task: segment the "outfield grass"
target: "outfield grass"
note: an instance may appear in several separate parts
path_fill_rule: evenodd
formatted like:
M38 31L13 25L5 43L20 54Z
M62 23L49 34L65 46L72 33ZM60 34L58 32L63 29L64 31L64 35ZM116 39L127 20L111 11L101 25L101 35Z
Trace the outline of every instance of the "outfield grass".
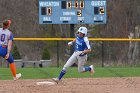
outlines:
M90 76L89 72L85 73L78 73L77 68L78 67L71 67L73 68L69 68L66 75L63 77L68 78L82 78L93 77L97 78L100 77L101 78L106 77L133 77L140 76L140 68L136 67L134 68L130 67L122 68L118 68L112 67L114 68L109 67L105 68L97 67L95 68L95 72L94 76ZM17 71L18 72L22 73L22 79L43 79L57 77L59 74L62 68L60 67L61 68L52 67L48 67L46 68L18 68ZM0 79L3 80L12 79L12 78L11 74L10 69L6 68L0 68Z

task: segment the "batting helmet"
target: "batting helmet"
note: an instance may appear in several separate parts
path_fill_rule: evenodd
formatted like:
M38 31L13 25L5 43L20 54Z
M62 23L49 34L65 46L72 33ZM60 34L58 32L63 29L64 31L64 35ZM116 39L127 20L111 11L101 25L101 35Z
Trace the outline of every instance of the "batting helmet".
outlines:
M87 35L87 28L85 27L80 27L78 30L78 32L80 32L86 35L85 36Z

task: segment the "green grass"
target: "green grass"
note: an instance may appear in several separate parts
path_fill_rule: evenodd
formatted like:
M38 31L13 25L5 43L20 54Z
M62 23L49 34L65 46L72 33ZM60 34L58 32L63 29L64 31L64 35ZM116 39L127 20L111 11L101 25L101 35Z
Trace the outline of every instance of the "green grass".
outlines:
M95 68L95 72L94 76L90 76L89 72L83 73L78 73L77 68L78 67L71 67L73 68L69 68L66 75L63 77L68 78L81 78L94 77L96 78L101 77L99 78L108 77L133 77L140 76L140 68L137 67L133 68L135 67L118 68L112 67L114 68L108 67L104 68L98 67ZM17 72L20 73L18 72L22 73L22 79L43 79L57 77L59 74L62 68L61 67L59 68L53 67L50 67L46 68L17 68ZM0 79L3 80L12 79L12 76L9 68L0 68Z

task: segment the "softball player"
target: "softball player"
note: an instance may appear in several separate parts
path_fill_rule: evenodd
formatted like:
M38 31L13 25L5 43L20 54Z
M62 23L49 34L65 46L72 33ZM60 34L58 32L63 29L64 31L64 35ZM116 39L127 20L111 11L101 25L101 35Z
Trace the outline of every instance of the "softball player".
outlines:
M16 80L20 78L21 77L21 73L17 74L16 73L16 67L14 61L14 59L11 53L10 54L11 50L13 38L13 35L11 31L7 29L9 28L11 24L11 20L7 20L3 22L3 28L0 28L0 56L6 59L10 64L10 69L12 73L14 81L15 80Z
M74 45L75 42L75 50L71 57L70 57L64 66L60 74L59 73L59 77L55 78L52 79L57 83L58 83L65 74L67 70L67 68L74 64L74 63L78 61L78 72L85 72L89 71L92 75L94 72L94 70L93 65L89 66L84 66L85 62L86 64L87 57L87 53L90 53L91 51L91 49L88 38L86 37L87 33L87 28L85 27L80 27L78 30L77 37L72 41L68 43L68 46Z

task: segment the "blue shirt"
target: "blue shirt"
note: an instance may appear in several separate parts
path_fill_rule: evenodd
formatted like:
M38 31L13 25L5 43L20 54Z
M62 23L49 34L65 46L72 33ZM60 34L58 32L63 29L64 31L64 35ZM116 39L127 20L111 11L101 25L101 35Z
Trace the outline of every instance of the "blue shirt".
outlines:
M75 47L75 51L83 51L87 49L91 49L88 38L86 37L82 38L78 36L76 38Z

